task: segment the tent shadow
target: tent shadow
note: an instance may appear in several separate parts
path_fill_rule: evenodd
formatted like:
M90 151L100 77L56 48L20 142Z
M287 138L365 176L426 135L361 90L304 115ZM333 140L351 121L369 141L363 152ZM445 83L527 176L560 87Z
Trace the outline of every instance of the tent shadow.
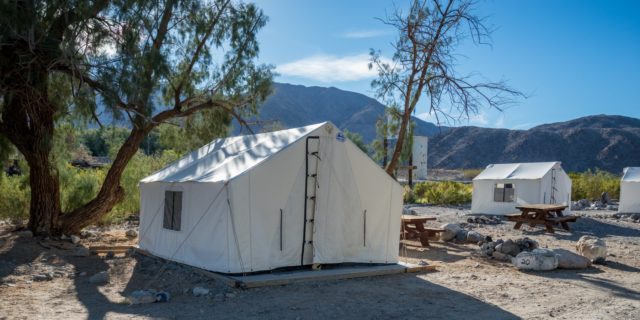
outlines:
M473 255L477 250L476 250L465 245L459 245L454 243L438 241L430 241L431 246L426 248L422 248L406 247L406 250L401 244L400 253L401 258L423 259L429 261L437 261L451 263L462 260L467 259L469 255Z

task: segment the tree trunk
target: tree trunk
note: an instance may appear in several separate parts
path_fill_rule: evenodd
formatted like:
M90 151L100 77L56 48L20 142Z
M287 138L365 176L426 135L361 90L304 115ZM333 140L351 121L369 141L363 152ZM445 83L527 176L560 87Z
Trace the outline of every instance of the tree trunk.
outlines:
M403 116L398 134L398 138L390 161L387 167L386 166L386 171L390 176L394 177L394 172L398 164L404 142L405 137L411 114L411 113L404 112Z
M81 207L76 209L70 213L64 214L60 222L60 230L66 234L76 234L83 228L97 222L116 205L123 200L125 193L124 189L120 185L121 177L128 163L138 150L140 145L152 127L148 127L144 129L134 128L118 153L106 176L98 195L88 203Z
M55 227L61 209L58 172L51 164L48 156L51 150L43 150L35 154L31 154L25 157L29 165L30 171L30 184L31 190L30 209L29 228L35 235L46 235L58 233Z

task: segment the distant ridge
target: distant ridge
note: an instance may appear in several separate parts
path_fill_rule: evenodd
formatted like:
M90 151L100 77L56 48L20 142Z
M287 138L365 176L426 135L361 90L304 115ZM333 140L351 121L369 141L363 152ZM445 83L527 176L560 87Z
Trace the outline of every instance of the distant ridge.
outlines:
M581 171L598 168L619 174L625 166L640 166L640 119L615 115L594 115L563 122L540 125L528 130L516 130L485 128L471 126L455 127L439 127L431 123L415 118L417 135L430 136L428 161L431 168L482 168L491 163L547 161L561 161L566 171ZM384 114L385 106L374 99L361 94L330 87L307 87L300 85L275 83L273 94L264 102L259 112L258 120L277 120L283 128L297 127L329 120L339 127L361 134L367 143L371 142L376 136L375 126L377 119Z

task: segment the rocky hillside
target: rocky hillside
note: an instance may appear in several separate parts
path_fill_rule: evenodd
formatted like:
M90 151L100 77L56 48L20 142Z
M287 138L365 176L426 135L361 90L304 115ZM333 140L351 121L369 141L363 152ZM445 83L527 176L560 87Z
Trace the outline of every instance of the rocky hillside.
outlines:
M453 128L432 138L429 147L429 166L439 168L482 168L491 163L512 162L561 161L566 171L582 171L588 169L598 168L619 174L625 166L640 166L640 119L619 116L595 115L564 122L541 125L527 130L515 130L468 127Z
M330 121L340 128L361 134L367 143L371 142L376 136L375 124L380 117L384 115L385 106L376 100L359 93L341 90L333 87L308 87L297 85L275 83L273 92L261 107L257 119L266 127L272 125L272 121L277 121L281 127L288 128L303 126L319 122ZM431 123L415 118L416 126L415 131L417 135L432 136L441 133L442 129Z

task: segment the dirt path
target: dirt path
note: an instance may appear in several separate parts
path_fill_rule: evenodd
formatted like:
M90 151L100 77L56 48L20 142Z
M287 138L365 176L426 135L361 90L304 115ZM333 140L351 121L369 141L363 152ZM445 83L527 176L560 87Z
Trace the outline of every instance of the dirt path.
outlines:
M37 239L10 234L0 235L0 319L144 319L148 318L177 319L215 318L234 319L347 319L360 318L383 319L393 318L412 319L518 319L640 319L640 224L584 217L573 225L573 233L559 232L551 236L538 229L512 230L512 223L490 226L470 224L466 227L496 238L516 238L525 235L538 241L542 247L573 249L576 240L583 234L593 234L605 238L610 254L606 265L597 265L585 270L560 270L532 273L519 272L510 265L479 257L476 246L437 242L428 250L401 250L409 261L424 260L441 266L437 272L399 275L338 281L316 282L246 290L232 289L216 281L196 273L189 267L139 255L107 259L96 257L74 257L70 242L50 241L39 244ZM133 291L146 288L169 291L172 296L170 302L128 306L123 297ZM441 222L465 221L464 210L436 207L416 208L419 213L438 215ZM110 276L109 284L94 284L89 282L90 275L106 270ZM195 298L189 291L196 286L208 288L211 294ZM106 237L109 242L127 243L116 233ZM35 281L34 276L49 274L52 280Z

